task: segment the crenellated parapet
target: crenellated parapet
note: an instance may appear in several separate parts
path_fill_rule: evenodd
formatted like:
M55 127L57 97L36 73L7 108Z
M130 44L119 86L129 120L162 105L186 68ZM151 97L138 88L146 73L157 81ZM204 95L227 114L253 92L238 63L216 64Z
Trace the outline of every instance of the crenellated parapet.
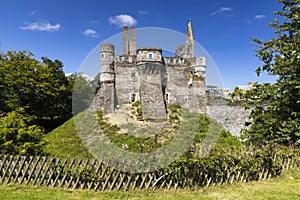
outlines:
M123 64L130 64L135 65L137 60L136 57L137 56L126 56L122 55L124 56L116 56L114 61L115 63L115 65L121 66Z

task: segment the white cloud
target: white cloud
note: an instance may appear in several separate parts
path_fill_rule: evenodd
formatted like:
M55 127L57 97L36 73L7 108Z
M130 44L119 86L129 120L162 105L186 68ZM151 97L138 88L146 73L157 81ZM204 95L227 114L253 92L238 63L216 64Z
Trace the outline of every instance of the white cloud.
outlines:
M210 14L213 15L217 15L227 12L234 10L230 7L221 7L215 11Z
M109 18L109 20L110 24L120 26L118 27L127 26L135 26L137 24L137 20L132 17L132 16L124 14L120 14L122 15L113 16Z
M141 10L140 9L139 14L143 15L147 15L148 13L148 11L146 10Z
M92 29L87 29L82 33L86 36L94 37L98 37L99 36L97 32L98 31L96 31Z
M25 21L24 26L18 27L23 30L38 31L43 31L52 32L59 31L61 27L61 24L51 24L48 22L38 22L30 23L26 22Z
M261 20L265 18L267 16L263 15L256 15L255 18L257 20Z

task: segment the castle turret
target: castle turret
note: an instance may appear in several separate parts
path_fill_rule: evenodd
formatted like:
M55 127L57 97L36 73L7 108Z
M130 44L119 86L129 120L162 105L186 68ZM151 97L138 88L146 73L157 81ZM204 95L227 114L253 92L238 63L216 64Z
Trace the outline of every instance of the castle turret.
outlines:
M115 75L113 67L113 63L115 55L114 46L115 45L109 44L101 44L100 49L100 79L101 84L100 93L101 98L99 104L100 104L100 108L103 110L104 114L113 113L115 104L114 100L114 96L115 92L114 91L115 79Z
M114 82L114 74L113 63L115 55L114 46L115 45L109 44L101 44L100 49L100 81L101 83L105 83Z

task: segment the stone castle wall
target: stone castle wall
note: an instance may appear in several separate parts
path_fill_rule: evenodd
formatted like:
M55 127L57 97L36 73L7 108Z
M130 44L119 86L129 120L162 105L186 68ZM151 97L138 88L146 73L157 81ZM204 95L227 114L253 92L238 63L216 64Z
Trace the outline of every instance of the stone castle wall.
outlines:
M138 66L139 75L141 87L140 88L140 96L143 115L144 118L157 119L166 119L166 107L163 94L162 83L161 78L162 80L162 68L165 67L161 64L155 63L146 63L148 64L143 64Z
M239 136L240 134L241 129L246 128L245 123L246 122L250 121L248 117L251 111L249 108L249 110L245 110L240 104L237 104L227 105L227 99L223 98L223 97L211 95L207 95L206 115L215 120L233 135L235 136Z
M127 59L127 63L124 58L124 60L120 62L115 62L115 74L117 78L116 77L115 83L115 87L117 99L117 103L115 104L121 104L130 102L138 100L139 98L140 82L136 65L134 61L128 62L128 57ZM136 99L132 99L133 96Z

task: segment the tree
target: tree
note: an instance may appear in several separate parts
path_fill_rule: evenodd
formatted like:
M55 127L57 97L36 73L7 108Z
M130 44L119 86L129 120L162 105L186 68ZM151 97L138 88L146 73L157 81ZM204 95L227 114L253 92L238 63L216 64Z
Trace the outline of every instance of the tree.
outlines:
M69 76L68 75L69 85L69 90L71 91L72 95L72 107L73 115L75 115L89 107L92 101L95 94L94 90L89 82L86 77L84 77L82 73L74 73Z
M44 130L42 127L35 125L30 125L33 118L29 116L24 113L24 109L21 108L16 111L9 112L5 115L0 116L0 154L27 155L39 155L43 154L43 146L45 145L45 141L43 140L44 134Z
M90 84L94 91L95 96L96 95L101 86L100 79L100 73L98 73L94 78L94 79L90 81Z
M252 120L251 127L243 132L243 136L250 144L264 144L275 143L285 145L293 145L300 144L300 4L300 0L276 0L283 5L282 10L274 13L281 19L274 18L274 23L268 25L274 29L275 37L265 42L256 38L252 38L258 48L256 51L258 58L263 61L263 66L257 68L256 72L258 76L264 71L272 76L276 76L277 79L275 83L266 83L262 84L256 83L250 91L243 91L236 87L232 95L232 101L243 101L244 108L249 108L249 104L253 104L254 108L249 116Z
M49 59L44 57L41 62L33 58L33 54L26 51L21 51L17 52L13 51L8 51L6 54L4 53L0 55L0 101L1 99L0 108L1 112L6 113L16 110L19 108L25 108L25 113L31 116L36 116L34 124L41 125L48 130L52 129L63 122L71 116L71 104L69 96L71 96L68 89L68 81L62 70L63 65L59 60L52 61Z

